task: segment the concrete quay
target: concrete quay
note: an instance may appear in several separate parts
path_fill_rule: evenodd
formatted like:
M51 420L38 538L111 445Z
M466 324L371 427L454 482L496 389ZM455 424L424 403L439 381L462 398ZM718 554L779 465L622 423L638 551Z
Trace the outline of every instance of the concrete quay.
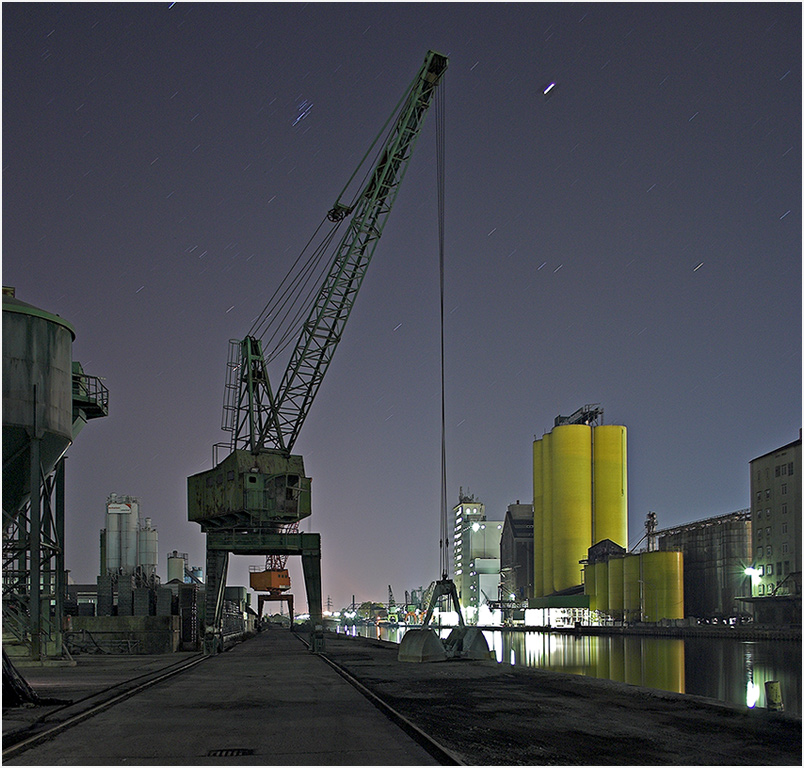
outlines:
M55 707L3 711L4 763L8 765L218 765L437 765L437 761L320 658L313 654L288 630L271 629L115 704L19 754L6 757L6 750L25 728L50 710L49 722L57 723L67 710L56 711ZM176 662L175 654L158 656L79 656L75 667L47 667L21 670L39 696L63 698L92 694L143 672L143 663L152 670ZM109 698L115 691L107 691L102 697Z
M407 664L396 661L398 646L380 641L327 634L325 655L409 721L449 750L461 763L479 765L801 765L801 720L787 715L730 706L710 699L663 692L610 681L489 662L454 661L432 664ZM271 629L113 706L21 754L3 759L6 764L88 765L125 763L139 765L261 764L266 765L427 765L437 761L374 707L322 659L312 654L287 630ZM79 657L77 666L23 670L39 695L64 698L142 673L142 664L155 668L177 661L173 656ZM42 714L37 709L4 711L4 748L21 728Z

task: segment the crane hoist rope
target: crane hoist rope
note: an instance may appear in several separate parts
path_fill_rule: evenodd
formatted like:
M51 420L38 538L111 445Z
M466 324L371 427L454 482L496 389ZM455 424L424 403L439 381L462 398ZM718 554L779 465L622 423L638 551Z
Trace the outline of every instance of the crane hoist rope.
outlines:
M326 217L336 225L325 233L323 242L300 267L296 274L284 280L251 330L262 329L274 316L283 323L282 330L273 332L268 358L273 359L298 330L298 338L279 386L274 390L269 383L266 355L261 338L251 333L245 339L231 341L222 427L230 432L230 449L244 448L256 454L265 449L290 453L334 353L405 173L424 118L447 66L446 58L431 51L403 98L401 108L387 135L365 185L352 203L345 205L338 200ZM312 276L323 271L323 255L341 221L346 229L334 252L313 302L309 286L317 283ZM309 307L309 311L302 323L298 321Z
M277 287L266 310L258 316L249 336L230 342L223 410L222 427L231 434L228 444L213 447L214 468L188 477L188 519L198 523L207 537L207 585L205 601L205 652L215 652L222 644L222 609L229 553L267 556L267 574L275 574L285 555L301 555L311 622L311 646L315 651L323 648L320 564L321 544L318 533L289 533L311 513L311 478L306 475L302 457L291 452L342 335L343 330L403 179L426 114L447 68L447 58L430 50L402 100L402 105L377 155L377 160L357 196L347 205L339 197L326 217L335 227L321 226L297 260L300 269ZM271 326L269 342L272 346L268 359L299 333L284 374L277 387L271 386L262 339ZM342 234L331 259L323 258L338 230ZM219 447L229 448L227 456L217 461ZM281 331L271 324L281 319Z
M304 309L309 308L313 293L322 281L326 270L331 269L331 261L324 261L339 226L354 209L360 196L364 192L370 175L378 164L384 147L388 143L392 130L388 128L393 118L399 114L414 85L410 84L365 153L334 203L296 259L290 269L252 325L248 335L259 338L263 341L263 354L267 363L272 362L297 336L301 327ZM345 204L340 201L351 187L359 171L365 167L365 173L350 203ZM333 224L323 235L321 241L303 263L302 259L319 236L328 221ZM373 164L367 164L367 160L379 141L384 138L384 142L378 150Z

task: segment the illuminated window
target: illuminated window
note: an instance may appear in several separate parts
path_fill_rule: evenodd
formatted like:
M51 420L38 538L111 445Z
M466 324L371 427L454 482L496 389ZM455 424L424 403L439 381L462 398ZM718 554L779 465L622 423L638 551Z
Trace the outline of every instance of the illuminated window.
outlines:
M773 574L773 565L769 563L766 567L765 571L765 575L769 576Z
M758 575L761 576L765 575L764 574L764 566L762 565L758 565L760 566L757 566Z
M760 584L758 587L758 593L759 595L763 595L764 593L764 586Z

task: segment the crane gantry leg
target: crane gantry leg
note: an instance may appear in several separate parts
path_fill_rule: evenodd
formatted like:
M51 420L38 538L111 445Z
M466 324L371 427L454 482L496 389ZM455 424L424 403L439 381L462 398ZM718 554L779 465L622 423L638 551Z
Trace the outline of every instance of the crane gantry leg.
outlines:
M321 554L320 533L282 533L266 532L260 529L211 531L207 533L207 589L204 651L208 654L218 652L222 643L222 608L228 558L229 553L244 555L301 555L310 620L310 649L316 653L324 651L323 615L320 558Z

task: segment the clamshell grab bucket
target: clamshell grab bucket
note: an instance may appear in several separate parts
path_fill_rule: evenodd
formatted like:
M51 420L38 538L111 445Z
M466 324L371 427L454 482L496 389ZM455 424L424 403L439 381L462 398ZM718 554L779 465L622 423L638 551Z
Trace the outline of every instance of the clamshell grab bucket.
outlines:
M447 657L444 645L435 630L429 628L407 630L403 636L398 653L398 661L405 662L430 662L445 661Z

